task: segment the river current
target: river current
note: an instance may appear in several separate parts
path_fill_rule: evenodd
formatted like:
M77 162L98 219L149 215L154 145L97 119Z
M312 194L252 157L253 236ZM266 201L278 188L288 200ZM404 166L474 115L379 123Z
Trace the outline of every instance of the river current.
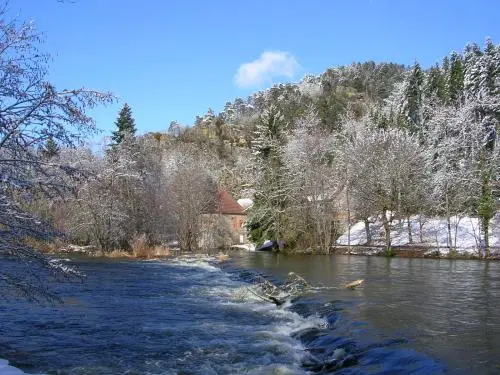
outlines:
M38 305L19 300L0 301L0 356L27 374L327 374L500 374L500 263L485 262L342 256L288 256L243 252L234 254L230 262L219 263L213 258L190 258L160 261L134 261L91 259L67 259L68 263L76 266L88 276L82 284L55 284L50 286L66 302L62 305ZM256 276L263 276L275 283L283 282L290 271L300 274L313 286L313 291L278 307L262 300L251 292ZM361 278L366 282L355 290L343 289L344 283ZM9 261L0 260L1 267L9 267Z

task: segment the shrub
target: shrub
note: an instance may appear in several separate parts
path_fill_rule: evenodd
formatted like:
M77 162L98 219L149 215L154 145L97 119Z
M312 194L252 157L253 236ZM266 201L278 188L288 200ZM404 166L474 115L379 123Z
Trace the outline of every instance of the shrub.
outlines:
M395 257L396 255L396 250L394 248L390 247L389 248L385 250L384 255L387 257Z

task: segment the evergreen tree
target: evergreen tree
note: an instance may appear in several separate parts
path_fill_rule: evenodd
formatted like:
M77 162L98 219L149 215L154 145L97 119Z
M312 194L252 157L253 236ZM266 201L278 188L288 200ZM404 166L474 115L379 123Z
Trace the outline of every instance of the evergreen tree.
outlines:
M219 115L213 118L212 120L215 128L216 142L217 153L219 157L221 160L227 158L225 143L224 144L225 139L224 134L224 119L223 117L220 113Z
M423 96L424 74L418 62L415 63L407 79L407 83L405 87L404 94L403 113L407 121L407 125L410 131L414 133L419 132L421 129L423 121Z
M446 92L445 81L445 77L442 71L437 64L430 68L426 76L424 90L425 98L432 101L437 101L443 103L445 99Z
M442 65L442 69L445 75L447 75L449 73L450 67L450 60L448 56L445 56L443 59Z
M121 143L127 135L134 136L136 132L135 121L132 115L132 112L130 107L126 102L120 111L117 119L115 123L117 130L113 132L112 137L113 143L116 145Z
M58 155L60 150L58 144L54 141L53 137L49 137L46 142L42 150L43 155L48 159Z
M447 73L436 64L427 71L425 78L423 97L423 126L427 132L428 128L428 121L432 116L436 106L443 105L447 102L446 83L446 75Z
M271 106L261 115L256 131L256 137L253 147L258 167L258 188L254 197L254 205L250 213L247 225L253 241L261 244L265 239L280 240L285 238L285 211L287 204L287 195L285 180L285 168L283 160L283 146L286 141L285 133L286 125L282 114L276 106Z
M481 58L480 77L479 87L480 86L481 97L492 96L498 96L500 93L500 46L495 46L491 40L487 39L484 53Z
M453 105L458 105L460 101L463 96L464 84L464 68L462 58L457 52L453 52L450 58L449 62L449 66L448 73L446 81L446 87L448 102Z
M467 98L473 98L478 97L481 89L481 79L483 67L482 60L482 52L477 44L473 43L466 46L464 57L464 84L463 89Z

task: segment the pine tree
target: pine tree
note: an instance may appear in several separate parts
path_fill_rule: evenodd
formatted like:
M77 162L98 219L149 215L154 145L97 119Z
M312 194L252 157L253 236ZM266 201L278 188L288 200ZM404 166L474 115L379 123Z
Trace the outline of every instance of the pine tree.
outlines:
M280 240L285 239L285 213L288 195L286 189L284 164L283 159L283 146L286 141L285 133L286 125L282 114L276 106L271 105L260 117L256 130L256 138L253 145L254 153L259 168L258 175L258 189L254 197L254 206L251 210L247 224L253 241L261 244L265 239Z
M408 123L408 127L411 132L414 133L421 131L423 120L423 94L424 74L418 62L415 63L407 80L407 83L404 92L404 96L403 113Z
M447 73L436 64L428 70L425 76L423 99L423 119L424 127L427 131L427 125L428 121L432 116L434 108L439 105L443 105L447 102L446 81L446 75Z
M113 144L117 145L121 143L127 135L134 136L136 132L135 121L132 115L132 112L130 107L126 102L120 111L117 119L115 123L117 130L113 132L112 136Z
M430 68L426 76L424 90L424 92L426 99L433 101L437 100L438 102L443 103L445 99L445 78L443 73L441 69L437 65Z
M224 124L224 119L223 117L220 113L219 115L213 118L212 120L215 128L216 142L217 154L218 154L220 159L224 160L227 156L227 154L225 145Z
M443 58L442 67L443 73L447 75L449 73L450 67L450 60L447 55Z
M500 46L495 46L491 40L487 39L483 54L480 60L481 66L479 70L480 72L479 78L480 94L481 98L486 98L488 96L498 96L500 93Z
M446 81L446 88L448 100L449 104L458 105L463 97L464 83L464 68L462 58L457 52L453 52L450 58L449 63L448 75Z
M53 137L49 137L46 142L42 150L43 155L48 159L58 155L60 150L58 144L54 141Z
M474 43L466 46L464 57L464 86L465 96L470 99L478 97L480 93L481 89L481 85L483 65L482 57L483 53L478 45Z

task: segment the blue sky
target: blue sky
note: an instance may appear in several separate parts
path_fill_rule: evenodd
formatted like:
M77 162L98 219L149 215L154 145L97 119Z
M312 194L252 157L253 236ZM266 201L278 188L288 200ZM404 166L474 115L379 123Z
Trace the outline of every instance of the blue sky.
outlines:
M166 130L172 119L190 125L197 114L202 115L210 107L219 112L226 102L238 97L245 97L258 89L268 87L273 83L298 81L307 73L321 73L329 67L367 60L388 61L410 65L416 60L426 67L436 62L453 50L461 50L467 42L474 41L482 45L487 35L500 44L500 1L496 0L351 0L301 0L206 1L178 0L68 0L62 3L56 0L11 0L9 8L22 19L33 19L46 38L42 49L51 54L50 79L59 88L87 87L111 91L121 99L118 104L92 111L103 136L113 130L117 113L124 102L130 103L140 133Z

